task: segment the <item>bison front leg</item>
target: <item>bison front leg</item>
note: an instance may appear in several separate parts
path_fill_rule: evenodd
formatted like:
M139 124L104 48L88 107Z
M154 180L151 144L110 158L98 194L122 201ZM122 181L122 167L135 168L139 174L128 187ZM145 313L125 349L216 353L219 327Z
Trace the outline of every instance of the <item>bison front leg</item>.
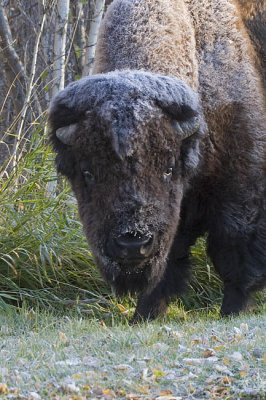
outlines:
M149 295L143 295L139 297L133 320L132 318L131 323L136 324L134 323L142 322L154 319L161 316L162 318L165 314L168 306L168 300L162 293L160 297L159 290L155 290Z
M144 321L162 316L165 314L169 303L171 299L179 296L184 293L187 287L187 283L190 273L189 246L185 238L178 235L175 240L169 255L167 266L162 279L150 293L144 293L140 296L132 322Z
M224 285L224 296L221 308L221 316L236 315L246 308L248 304L253 291L262 288L265 284L265 273L266 257L265 242L265 231L262 235L259 228L248 237L243 237L235 234L232 238L227 235L223 235L209 234L208 251L215 267L223 279Z
M234 282L224 282L224 295L220 313L221 316L228 316L232 314L238 315L240 311L241 311L246 308L247 305L249 301L250 297L249 293L240 285Z

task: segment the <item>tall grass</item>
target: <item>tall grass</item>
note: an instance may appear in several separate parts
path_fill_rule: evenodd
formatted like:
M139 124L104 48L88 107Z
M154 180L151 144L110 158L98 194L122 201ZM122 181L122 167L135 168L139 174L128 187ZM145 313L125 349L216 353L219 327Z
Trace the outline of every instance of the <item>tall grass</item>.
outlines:
M29 304L37 303L44 306L54 307L60 304L71 304L70 300L85 299L92 301L107 293L107 288L94 266L77 214L75 201L68 186L62 181L57 187L57 193L52 195L49 190L50 184L57 179L54 167L53 156L42 135L43 127L41 123L35 130L27 149L16 168L8 178L2 178L0 186L0 304L7 301L17 305L26 300Z
M43 124L38 124L35 128L30 142L16 168L8 178L4 177L0 182L0 304L3 308L7 302L17 306L25 302L31 306L42 306L47 308L70 307L75 307L84 312L90 312L97 307L104 311L109 310L112 305L109 301L111 293L108 286L104 283L98 272L88 248L77 213L76 203L67 183L62 180L57 185L56 194L51 195L50 188L57 178L54 166L54 157L43 135ZM183 301L186 308L200 308L205 307L209 304L216 304L221 296L221 282L210 266L205 254L205 242L202 238L192 250L194 270L190 291Z

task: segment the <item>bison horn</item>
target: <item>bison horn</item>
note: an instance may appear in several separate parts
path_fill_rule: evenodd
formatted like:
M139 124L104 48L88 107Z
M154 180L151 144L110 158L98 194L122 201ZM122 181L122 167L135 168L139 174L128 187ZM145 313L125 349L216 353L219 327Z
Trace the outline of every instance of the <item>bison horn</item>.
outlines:
M67 145L72 145L75 138L76 132L77 132L78 124L70 124L72 125L62 127L56 130L56 135L59 140L63 143Z
M181 138L183 140L191 136L195 133L197 132L200 127L200 121L198 117L194 117L186 121L180 122L174 121L174 122L173 126L177 133Z

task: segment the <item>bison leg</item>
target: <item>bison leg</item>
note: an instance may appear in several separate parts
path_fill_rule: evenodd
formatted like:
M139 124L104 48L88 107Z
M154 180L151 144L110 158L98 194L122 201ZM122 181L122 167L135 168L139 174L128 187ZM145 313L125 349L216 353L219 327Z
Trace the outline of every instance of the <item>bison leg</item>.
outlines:
M259 229L249 237L233 237L209 235L208 251L215 267L221 276L224 282L224 296L221 308L221 316L227 316L233 314L239 314L239 312L245 309L249 302L251 292L261 288L265 285L265 277L266 251L264 241L265 234L261 236Z
M246 308L247 305L250 299L250 297L249 293L245 291L243 287L239 286L235 283L235 284L225 282L224 285L224 296L220 312L221 316L228 316L232 314L238 315L240 311L241 311Z

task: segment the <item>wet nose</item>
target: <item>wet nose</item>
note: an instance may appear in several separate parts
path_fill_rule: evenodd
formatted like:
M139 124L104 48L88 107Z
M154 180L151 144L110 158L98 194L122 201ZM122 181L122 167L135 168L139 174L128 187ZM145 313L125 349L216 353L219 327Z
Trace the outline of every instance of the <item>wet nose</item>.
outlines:
M114 239L115 252L117 257L121 260L129 261L134 260L142 260L150 255L153 247L154 240L154 236L146 236L137 232L132 233L127 233L123 235L119 236Z

